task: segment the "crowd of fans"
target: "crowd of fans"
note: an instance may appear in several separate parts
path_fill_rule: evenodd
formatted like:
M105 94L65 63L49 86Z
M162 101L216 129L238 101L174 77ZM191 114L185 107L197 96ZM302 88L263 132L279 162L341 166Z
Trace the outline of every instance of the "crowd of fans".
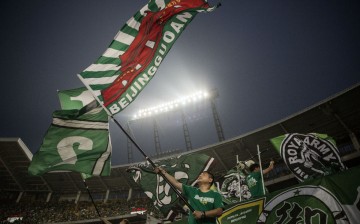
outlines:
M6 220L10 217L22 217L22 219L12 223L51 223L95 219L99 217L94 205L88 201L80 201L76 205L74 201L56 201L58 202L51 201L47 203L43 201L41 202L22 202L16 203L13 201L2 201L0 207L0 219L1 223L10 223ZM110 200L105 203L103 202L95 202L97 209L102 217L115 217L129 214L136 208L143 208L147 209L147 213L151 214L155 217L161 217L161 213L156 209L148 198L139 198L128 201L123 199Z

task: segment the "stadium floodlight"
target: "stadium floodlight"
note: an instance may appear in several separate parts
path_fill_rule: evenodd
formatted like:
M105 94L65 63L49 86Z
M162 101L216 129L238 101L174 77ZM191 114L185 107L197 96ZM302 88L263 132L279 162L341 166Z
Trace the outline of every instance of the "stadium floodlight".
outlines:
M174 100L155 106L143 109L141 109L133 116L133 120L140 119L167 112L172 111L177 109L181 106L184 106L190 103L195 103L203 99L209 98L209 94L205 91L198 91L196 93L182 97L178 99Z

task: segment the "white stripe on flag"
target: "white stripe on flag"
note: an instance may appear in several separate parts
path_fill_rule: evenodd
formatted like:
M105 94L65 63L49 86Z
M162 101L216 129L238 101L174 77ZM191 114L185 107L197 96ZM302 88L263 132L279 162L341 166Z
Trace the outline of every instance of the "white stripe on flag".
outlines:
M155 45L155 42L150 40L148 40L145 45L148 46L148 47L153 49Z
M95 95L96 96L100 96L101 95L101 91L99 90L93 90L93 92Z
M64 120L59 118L53 118L53 120L52 124L64 127L74 128L91 129L100 129L104 130L104 129L108 130L109 128L109 123L98 122L90 121L69 120Z
M135 38L134 36L127 34L121 31L119 31L115 37L114 40L118 41L125 44L130 45L133 41Z
M146 5L139 11L141 15L145 16L146 15L145 11L150 11L148 7L148 5Z
M115 64L93 64L91 65L84 70L84 72L89 71L97 72L100 71L114 71L119 70L121 66L119 66Z
M212 156L211 158L204 169L204 171L207 171L212 163L213 163L214 159Z
M112 58L117 58L121 55L124 54L124 51L121 51L110 48L108 48L103 54L102 56Z
M96 114L100 113L103 109L102 107L98 107L98 108L93 109L90 111L85 114Z
M137 21L133 18L133 17L129 19L126 24L130 27L136 30L140 30L139 29L141 23L140 23Z
M91 85L106 84L110 84L114 82L115 80L119 75L115 75L110 77L92 78L84 78L84 79L87 83L87 84Z
M158 7L162 9L164 9L166 5L164 0L156 0L156 2L155 2Z
M92 174L95 176L100 176L107 159L108 159L111 154L112 148L110 136L110 134L108 140L108 145L107 149L98 159L96 163Z

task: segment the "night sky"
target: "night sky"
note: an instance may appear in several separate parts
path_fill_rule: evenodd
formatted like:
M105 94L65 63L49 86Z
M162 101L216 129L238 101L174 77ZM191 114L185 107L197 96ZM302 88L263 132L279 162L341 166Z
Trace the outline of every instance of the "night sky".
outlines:
M185 30L166 57L155 76L134 102L116 117L124 126L138 109L155 105L204 89L217 89L219 96L215 101L226 139L238 136L276 121L297 112L358 83L360 78L360 2L356 0L339 1L319 0L304 0L284 1L224 0L221 7L211 13L200 13ZM37 151L52 120L52 112L61 108L55 91L83 87L76 75L87 67L103 53L124 23L147 2L139 0L96 0L56 1L34 0L3 1L1 9L1 86L0 91L2 98L0 126L0 137L20 137L33 153ZM197 148L218 142L209 103L204 102L195 108L185 110L193 147ZM175 113L158 118L161 147L163 151L178 149L185 150L180 115ZM138 144L150 155L155 154L152 121L135 121L131 126ZM113 147L113 165L127 163L127 143L124 134L111 122L111 132ZM143 160L139 153L134 152L135 161Z

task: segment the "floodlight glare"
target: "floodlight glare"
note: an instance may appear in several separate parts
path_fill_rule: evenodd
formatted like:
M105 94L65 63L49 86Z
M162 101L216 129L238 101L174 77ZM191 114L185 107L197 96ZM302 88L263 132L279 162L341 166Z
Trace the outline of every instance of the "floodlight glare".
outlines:
M202 100L200 99L208 98L209 94L205 91L197 91L196 93L186 96L184 96L178 99L170 101L166 103L163 103L157 106L149 107L151 108L140 109L133 117L134 119L138 119L150 116L154 114L171 111L175 108L179 107L180 105L184 106L189 103L194 102L192 103Z

